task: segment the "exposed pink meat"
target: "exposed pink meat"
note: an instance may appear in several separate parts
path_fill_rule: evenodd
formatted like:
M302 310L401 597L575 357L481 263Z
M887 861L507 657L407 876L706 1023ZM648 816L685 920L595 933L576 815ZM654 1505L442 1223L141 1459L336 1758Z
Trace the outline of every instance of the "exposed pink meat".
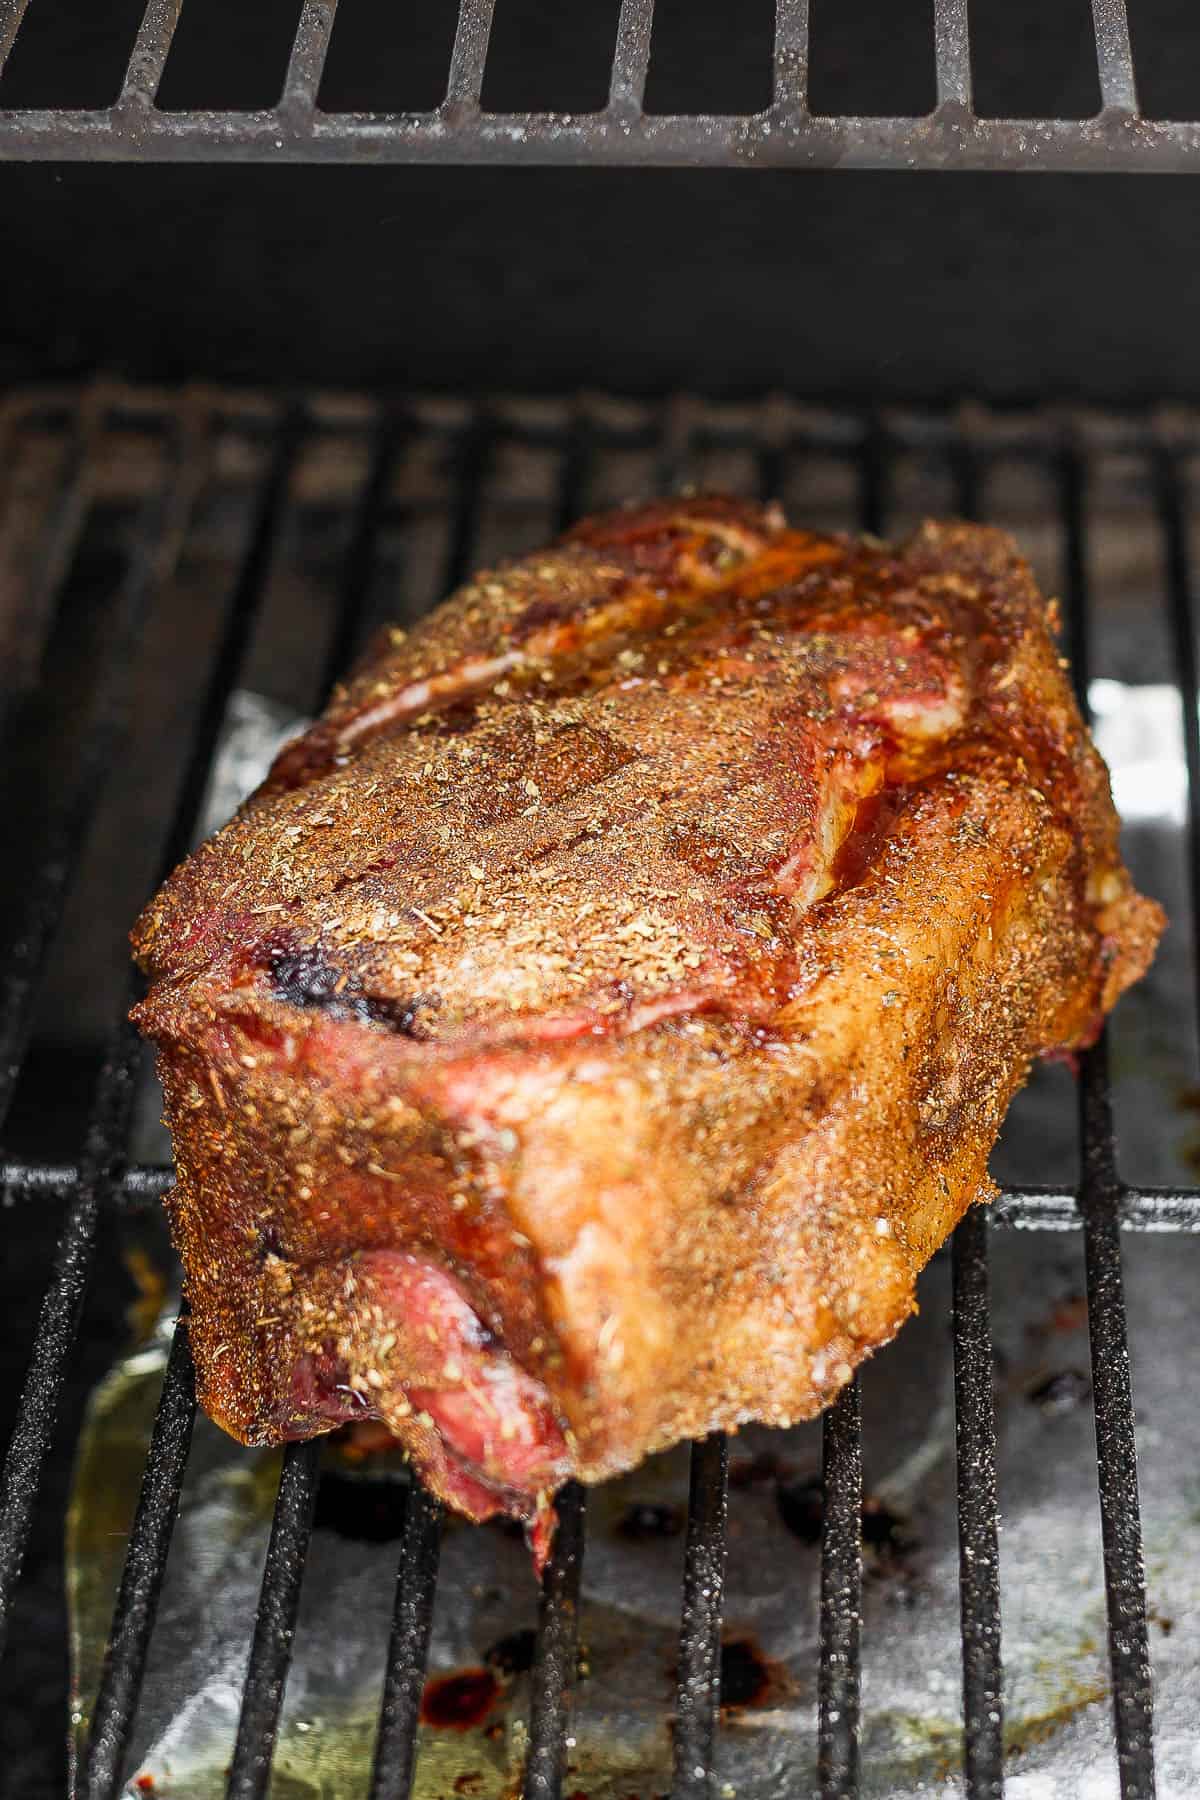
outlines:
M546 1391L495 1342L451 1275L414 1255L376 1250L344 1263L339 1298L360 1310L368 1306L376 1328L370 1368L357 1367L353 1344L334 1332L325 1355L304 1354L294 1365L288 1395L287 1436L307 1437L319 1421L346 1422L374 1417L395 1428L414 1417L423 1429L421 1447L413 1456L418 1468L461 1509L479 1519L507 1511L537 1527L531 1538L537 1555L544 1557L553 1529L548 1497L565 1477L569 1464L566 1441Z

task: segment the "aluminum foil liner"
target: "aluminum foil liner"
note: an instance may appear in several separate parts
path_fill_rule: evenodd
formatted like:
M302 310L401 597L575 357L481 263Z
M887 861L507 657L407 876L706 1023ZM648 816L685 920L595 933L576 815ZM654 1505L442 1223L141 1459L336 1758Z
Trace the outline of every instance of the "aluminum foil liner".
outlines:
M1104 1800L1117 1795L1080 1235L992 1232L1008 1793L1015 1800ZM924 1273L919 1314L863 1372L865 1511L862 1731L863 1794L877 1798L961 1792L960 1672L949 1261L943 1252ZM820 1427L776 1433L751 1428L732 1440L723 1709L715 1793L790 1800L815 1788L820 1496ZM279 1464L277 1455L245 1451L199 1419L135 1733L129 1792L204 1800L224 1794ZM565 1793L589 1800L648 1800L668 1792L688 1454L682 1448L589 1495L578 1683ZM1162 1794L1200 1794L1200 1418L1191 1383L1200 1238L1126 1234L1125 1247ZM392 1458L356 1460L328 1446L275 1763L275 1800L342 1800L366 1792L388 1640L406 1474ZM537 1595L527 1551L509 1529L447 1520L415 1785L420 1800L496 1800L520 1791ZM92 1398L68 1525L77 1737L94 1693L174 1313L169 1307L154 1334L121 1363ZM1123 1174L1141 1183L1189 1180L1197 1145L1187 932L1173 930L1148 981L1122 1004L1111 1035ZM1177 690L1107 681L1092 691L1103 746L1111 761L1136 876L1180 921L1185 917L1180 838L1184 783ZM1003 1181L1072 1183L1076 1156L1070 1073L1042 1067L1012 1111L994 1166ZM242 734L239 791L257 777Z

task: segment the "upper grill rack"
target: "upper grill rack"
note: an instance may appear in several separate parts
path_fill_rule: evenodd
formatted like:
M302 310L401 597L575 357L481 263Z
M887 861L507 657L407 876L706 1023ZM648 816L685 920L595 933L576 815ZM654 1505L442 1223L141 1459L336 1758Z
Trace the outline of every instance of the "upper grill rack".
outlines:
M161 111L155 102L184 0L148 0L115 104L91 111L56 107L0 111L0 158L41 160L462 163L595 165L798 166L918 169L1182 170L1200 163L1200 122L1145 118L1140 110L1125 0L1091 0L1100 111L1090 119L981 118L974 108L967 0L933 0L936 104L925 116L826 116L809 106L809 0L776 0L771 103L761 112L649 115L644 104L651 53L654 0L621 0L605 107L594 113L484 111L481 98L496 0L461 0L443 101L425 112L327 112L317 103L338 0L304 0L276 105L256 111ZM32 1L0 0L0 73Z
M1014 456L1050 473L1059 495L1074 669L1086 692L1089 614L1085 492L1092 456L1115 445L1145 465L1163 539L1166 592L1184 693L1195 695L1194 616L1179 469L1200 447L1193 421L993 420L946 414L875 419L808 413L773 400L759 411L639 408L615 426L602 406L472 407L449 402L354 410L317 399L286 404L194 392L180 398L97 388L86 394L27 395L0 413L0 441L35 422L63 434L59 492L12 617L30 639L23 663L4 660L9 682L31 681L91 499L103 432L114 425L155 434L167 470L145 504L128 570L110 605L104 662L43 859L28 881L26 913L2 971L0 1118L7 1114L30 1033L34 1000L89 819L129 728L128 649L166 587L219 434L243 435L265 449L248 538L229 595L159 861L165 869L189 846L223 719L262 608L286 499L304 449L327 433L358 434L367 450L319 687L325 691L370 622L371 573L390 511L393 473L403 447L434 442L451 474L441 503L449 527L441 586L453 584L474 562L489 461L504 444L531 444L553 456L558 473L552 511L565 523L587 501L593 468L618 444L646 450L657 487L678 482L699 444L735 447L751 456L762 492L778 491L788 466L812 454L842 458L857 478L861 525L881 527L894 464L914 449L947 465L961 513L976 513L989 457ZM1112 1691L1121 1792L1129 1800L1153 1796L1152 1702L1120 1241L1121 1228L1200 1231L1200 1190L1128 1189L1117 1177L1105 1041L1084 1057L1080 1085L1081 1180L1078 1189L1008 1191L993 1223L1084 1231ZM153 1199L169 1173L128 1164L139 1043L122 1018L98 1075L79 1160L50 1166L4 1160L5 1198L62 1196L67 1211L5 1469L0 1517L0 1631L6 1628L76 1336L103 1207ZM966 1792L990 1798L1002 1792L1004 1754L987 1216L974 1211L958 1230L952 1251ZM82 1792L93 1800L119 1792L196 1415L186 1321L175 1332L92 1725ZM826 1798L858 1792L862 1469L858 1382L826 1416L820 1613L819 1792ZM693 1448L679 1662L674 1800L699 1800L710 1792L716 1723L726 1506L726 1449L718 1436ZM286 1451L227 1791L242 1800L267 1793L318 1481L317 1448L301 1444ZM440 1515L419 1489L408 1504L371 1800L408 1794L437 1575ZM573 1486L560 1499L561 1524L543 1589L532 1693L526 1795L551 1800L562 1794L585 1529L584 1494ZM1190 786L1189 870L1197 893L1200 787ZM1200 769L1195 701L1185 708L1189 770Z

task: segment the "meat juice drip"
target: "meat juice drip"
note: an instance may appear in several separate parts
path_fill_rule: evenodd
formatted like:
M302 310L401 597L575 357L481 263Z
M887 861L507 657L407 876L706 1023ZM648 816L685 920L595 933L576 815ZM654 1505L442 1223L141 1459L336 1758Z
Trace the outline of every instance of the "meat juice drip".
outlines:
M785 1665L767 1656L751 1635L740 1633L723 1639L720 1648L720 1672L719 1689L721 1714L726 1723L735 1723L743 1712L768 1706L794 1689L794 1682ZM671 1681L678 1681L678 1668L672 1664L668 1671Z
M903 809L907 798L907 790L901 787L887 787L860 800L856 807L853 823L833 856L831 870L834 892L852 887L862 880L876 860L893 825Z
M772 1667L751 1638L737 1638L722 1643L720 1657L720 1696L722 1709L737 1710L762 1706L772 1689Z
M721 1647L720 1698L722 1717L727 1724L736 1725L740 1716L748 1711L768 1709L787 1702L798 1692L796 1679L785 1663L767 1655L751 1635L743 1634L724 1640Z
M474 1668L430 1679L425 1685L420 1710L421 1722L436 1728L466 1731L482 1724L501 1693L500 1684L494 1672L486 1668Z

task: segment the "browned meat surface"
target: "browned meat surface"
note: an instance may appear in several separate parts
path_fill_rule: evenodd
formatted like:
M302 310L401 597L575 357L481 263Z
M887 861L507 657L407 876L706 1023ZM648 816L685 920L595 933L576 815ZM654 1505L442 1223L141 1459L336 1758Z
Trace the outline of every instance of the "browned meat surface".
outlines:
M897 549L791 531L776 510L707 499L666 503L589 522L558 547L476 580L409 635L392 632L232 823L180 867L139 921L134 944L153 985L136 1017L157 1043L179 1170L170 1212L185 1271L201 1397L211 1415L247 1443L279 1442L373 1416L396 1432L434 1489L473 1518L504 1509L545 1531L549 1494L570 1474L594 1482L681 1438L755 1419L784 1423L814 1414L912 1311L915 1275L972 1201L987 1197L986 1161L1008 1102L1037 1054L1082 1045L1151 956L1163 919L1128 883L1105 773L1081 723L1050 633L1054 618L1011 543L995 531L933 523Z

